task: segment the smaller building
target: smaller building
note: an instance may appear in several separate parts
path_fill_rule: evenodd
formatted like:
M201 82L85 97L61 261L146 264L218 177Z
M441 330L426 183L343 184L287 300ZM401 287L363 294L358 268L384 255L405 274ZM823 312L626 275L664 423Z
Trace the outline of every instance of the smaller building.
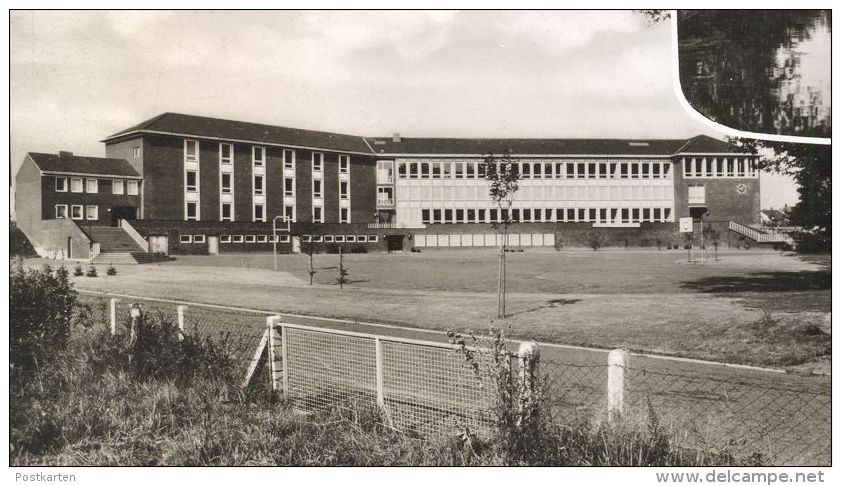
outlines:
M15 202L17 224L30 240L40 256L54 258L87 260L93 258L102 248L90 236L98 230L103 234L109 231L101 229L119 225L120 220L135 219L142 204L142 179L139 173L124 159L77 156L70 152L55 154L29 152L26 156L16 175ZM115 249L143 251L141 246L115 244Z

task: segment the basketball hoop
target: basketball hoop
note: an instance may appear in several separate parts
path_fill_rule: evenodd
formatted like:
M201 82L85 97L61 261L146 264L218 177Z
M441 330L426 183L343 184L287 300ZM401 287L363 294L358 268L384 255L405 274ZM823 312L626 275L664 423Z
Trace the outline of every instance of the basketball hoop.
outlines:
M285 215L279 215L274 217L272 221L273 227L272 239L273 243L273 261L274 271L278 270L277 254L278 232L290 234L291 222L291 218ZM278 226L278 220L282 221L280 226Z

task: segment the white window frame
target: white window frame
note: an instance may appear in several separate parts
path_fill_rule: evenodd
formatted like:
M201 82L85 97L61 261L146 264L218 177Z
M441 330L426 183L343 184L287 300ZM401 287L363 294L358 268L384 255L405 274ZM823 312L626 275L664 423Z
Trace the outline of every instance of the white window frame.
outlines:
M220 194L228 194L233 195L233 174L229 172L220 172ZM225 176L227 176L229 181L227 191L224 182Z
M71 205L70 208L70 219L77 220L83 220L84 218L84 206L82 205ZM79 212L79 214L77 218L74 214L74 213L77 208Z
M343 180L339 180L339 196L340 200L350 200L350 181ZM347 190L343 195L342 191L342 188L343 184L344 184Z
M356 237L356 241L359 243L367 243L367 235L357 235Z
M284 196L287 197L294 197L295 195L295 178L286 176L284 178ZM286 188L286 183L287 181L291 181L291 185L292 187L291 191L287 191Z
M139 158L141 154L141 150L140 146L134 146L132 150L133 150L133 158Z
M370 243L374 243L378 242L378 235L368 235L368 242Z
M200 221L200 205L198 201L185 201L185 213L184 211L186 221ZM195 204L196 212L195 210L195 215L192 219L189 215L189 204Z
M199 193L199 174L198 170L185 169L185 177L184 182L185 192L192 193ZM195 184L191 187L188 182L188 178L190 173L195 174Z
M264 167L266 162L266 151L265 147L261 146L252 146L252 165L256 167ZM260 157L258 160L257 155L260 152Z
M67 204L56 204L55 207L55 219L69 219L69 209ZM59 209L63 209L64 216L59 216Z
M333 235L323 235L323 241L326 243L331 243L335 240L334 239Z
M350 243L355 243L356 241L356 235L345 235L345 242Z
M220 221L234 221L234 202L220 202ZM226 218L224 215L224 206L227 205L230 207L230 215Z
M244 236L242 235L233 235L232 238L232 242L235 243L243 243L244 241Z
M98 210L98 205L86 205L85 210L85 219L88 220L97 220L99 219ZM95 217L91 217L91 209L93 209L93 212Z
M350 174L350 156L345 154L341 154L338 156L339 164L339 174Z
M231 243L231 239L232 239L231 235L220 235L219 240L220 243L224 243L228 244Z
M295 205L284 205L283 213L284 217L289 219L290 221L295 222L295 219L296 209ZM291 214L287 214L287 208L291 208L292 209Z
M283 169L288 169L294 172L295 166L296 153L294 149L283 149L282 153L283 161ZM291 156L287 158L287 154L291 154Z
M220 142L219 147L219 159L220 165L228 166L229 165L233 165L234 153L234 144L229 143ZM228 146L230 149L230 154L227 158L223 156L223 147Z
M206 236L202 234L203 235L193 235L193 243L205 243L206 241Z
M257 235L257 243L268 243L268 235Z
M77 178L75 177L70 179L70 192L75 193L83 193L85 187L84 178ZM78 185L78 190L75 190L74 186Z
M319 178L313 178L312 183L312 188L313 198L318 199L323 199L324 195L324 183L323 179ZM316 184L317 182L320 190L316 191Z
M116 180L112 180L112 194L117 195L124 195L126 192L125 181L121 180Z
M261 203L254 203L252 210L252 220L255 222L266 222L266 209L265 204ZM258 207L262 208L262 215L258 220L257 215L257 209Z
M194 162L198 164L200 160L200 154L199 156L200 149L200 145L198 140L192 139L184 139L184 162ZM195 144L195 155L190 155L188 151L189 144Z
M312 152L311 159L311 165L313 173L318 172L323 172L324 166L324 152ZM318 160L318 168L316 165L316 160Z
M69 186L69 181L67 177L56 177L55 180L55 191L58 192L68 192ZM63 181L63 189L59 188L59 181Z
M256 235L250 234L252 235L245 235L245 243L247 243L251 244L256 243Z
M126 194L129 195L138 195L139 193L139 185L140 185L139 181L133 180L128 180L130 181L126 181Z
M282 243L289 243L290 241L290 235L286 234L281 234L283 235L279 235L279 242Z
M182 244L189 244L193 243L193 236L188 234L183 234L179 235L179 243Z
M312 222L315 223L323 223L324 221L324 208L320 206L313 206L312 211ZM320 210L320 213L318 218L316 218L316 209Z
M349 224L351 219L351 215L350 208L340 207L339 210L339 216L340 220L339 223L342 224ZM346 217L342 214L346 211Z
M335 235L334 241L337 243L344 243L345 241L345 235Z
M261 174L253 174L252 179L252 185L253 195L265 195L265 191L266 183L265 176ZM259 178L261 181L260 188L258 192L258 190L256 182Z

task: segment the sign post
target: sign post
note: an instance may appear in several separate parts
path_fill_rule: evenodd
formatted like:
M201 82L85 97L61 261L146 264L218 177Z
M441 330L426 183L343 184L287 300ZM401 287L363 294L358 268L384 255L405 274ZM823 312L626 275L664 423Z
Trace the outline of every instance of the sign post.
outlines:
M692 261L691 255L692 249L692 238L691 236L693 232L693 217L681 217L679 220L679 231L684 234L689 234L688 242L687 255L687 263Z

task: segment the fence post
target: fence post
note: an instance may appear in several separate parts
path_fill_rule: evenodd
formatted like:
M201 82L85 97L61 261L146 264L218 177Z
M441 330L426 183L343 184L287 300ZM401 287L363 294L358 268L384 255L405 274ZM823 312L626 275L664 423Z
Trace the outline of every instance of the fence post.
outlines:
M384 395L383 372L383 366L381 340L379 338L375 338L375 353L376 375L376 399L378 407L381 409L385 406Z
M116 336L116 325L117 303L120 299L112 298L110 300L110 331L112 336Z
M624 403L624 374L629 362L629 357L627 351L623 349L616 349L609 352L608 357L608 372L607 395L607 402L608 416L611 420L616 416L621 415Z
M536 390L540 376L539 372L540 348L536 342L522 342L519 347L517 355L519 362L519 380L520 384L519 409L518 425L523 425L523 420L535 413L536 397Z
M268 316L266 319L268 338L268 355L270 375L271 386L272 392L277 390L276 372L275 353L274 326L276 316Z
M179 340L183 342L184 336L184 331L185 311L188 306L182 305L177 305L177 315L179 334Z
M286 326L281 326L281 346L282 382L284 398L285 400L289 396L288 359L287 355L288 351L287 340L287 330Z

